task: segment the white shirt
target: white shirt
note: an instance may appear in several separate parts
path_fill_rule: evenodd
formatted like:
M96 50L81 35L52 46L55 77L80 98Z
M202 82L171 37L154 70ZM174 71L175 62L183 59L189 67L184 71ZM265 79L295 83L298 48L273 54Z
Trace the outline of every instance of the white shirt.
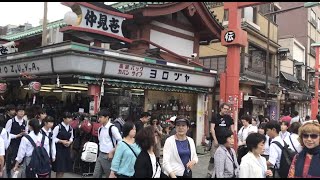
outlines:
M2 137L0 137L0 156L5 156L5 145L4 141Z
M296 116L292 118L290 122L290 125L294 123L295 122L300 122L300 117L298 116Z
M109 120L108 122L105 126L101 126L98 131L98 135L99 145L100 151L104 153L108 153L112 151L114 148L109 135L109 129L112 124ZM112 138L115 145L116 145L116 141L117 143L123 140L120 133L117 127L115 125L111 130ZM101 127L101 131L100 129ZM99 132L100 130L100 134Z
M52 150L52 159L55 159L56 157L56 145L54 144L56 144L53 139L52 137L51 152ZM46 129L43 127L42 129L45 133L48 138L49 138L49 133L53 130L49 129L47 132ZM53 135L52 136L53 138ZM50 154L49 155L50 157Z
M241 160L240 168L239 173L239 178L265 178L266 176L265 172L267 171L267 166L265 157L259 156L259 158L255 157L253 153L249 151Z
M239 141L238 145L241 146L239 145L243 145L245 144L244 140L245 141L248 135L252 133L256 133L258 132L258 128L257 127L250 124L249 125L249 126L245 128L244 126L242 127L241 128L238 133L238 143Z
M288 135L289 137L290 134L287 130L284 134L281 130L279 134L279 135L283 141Z
M285 144L288 144L290 149L294 151L295 151L295 148L296 149L298 153L302 151L303 148L300 143L298 139L299 137L299 135L297 134L292 133L292 134L288 136L283 140L287 143ZM291 137L292 142L291 144L290 138ZM294 145L294 148L293 147Z
M53 140L55 143L59 143L58 142L60 139L57 138L57 136L59 132L59 128L61 128L58 126L62 124L68 133L69 131L69 128L72 128L68 125L67 125L63 122L59 124L54 128L53 133L53 134L52 138L53 136ZM71 137L69 139L70 142L73 142L73 131L70 131L71 133Z
M265 135L266 139L265 145L265 149L263 153L265 155L269 155L269 149L270 149L269 145L269 141L270 137L267 135Z
M153 169L153 173L152 178L160 178L161 169L158 164L158 168L157 165L156 158L155 154L150 154L148 153L150 157Z
M279 169L280 167L280 160L282 151L278 145L274 143L271 143L275 141L276 141L280 143L283 147L284 145L284 141L280 138L282 137L278 136L274 138L271 142L270 148L269 151L269 159L268 161L272 164L277 166L276 169Z
M34 149L34 148L31 143L26 137L22 137L18 152L17 156L15 160L21 163L24 157L29 157L31 156ZM37 135L33 132L35 131L30 131L29 135L38 147L41 143L43 135L40 131L38 135ZM43 146L46 150L49 156L49 142L48 138L45 138L44 144Z
M178 152L175 139L175 136L170 136L170 137L166 139L163 149L163 162L162 166L164 174L168 175L167 176L172 172L174 172L176 176L183 176L185 169ZM189 137L186 138L188 139L191 151L191 160L194 160L197 164L198 162L198 157L196 151L195 144L193 139Z
M0 135L1 136L3 140L5 145L5 149L7 149L9 147L11 140L10 135L5 128L3 128Z
M5 128L10 134L10 139L14 139L18 136L10 133L11 132L12 123L12 119L11 119L7 121ZM23 124L24 119L22 118L23 119L18 119L16 115L14 118L16 122L18 122L20 126ZM28 132L28 124L26 120L26 123L25 132Z

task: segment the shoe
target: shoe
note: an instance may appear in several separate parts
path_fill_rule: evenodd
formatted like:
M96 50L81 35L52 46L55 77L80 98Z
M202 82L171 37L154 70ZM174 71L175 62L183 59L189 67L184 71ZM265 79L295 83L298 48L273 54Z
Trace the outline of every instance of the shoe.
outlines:
M207 174L206 178L212 178L212 174L208 173Z

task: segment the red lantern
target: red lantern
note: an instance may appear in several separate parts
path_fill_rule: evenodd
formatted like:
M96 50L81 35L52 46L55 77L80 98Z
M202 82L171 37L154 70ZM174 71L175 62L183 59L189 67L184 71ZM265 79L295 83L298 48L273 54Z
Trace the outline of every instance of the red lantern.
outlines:
M29 89L34 93L38 93L40 91L41 87L41 83L33 81L34 82L29 83Z
M0 94L2 94L6 92L7 88L7 84L5 83L0 83Z

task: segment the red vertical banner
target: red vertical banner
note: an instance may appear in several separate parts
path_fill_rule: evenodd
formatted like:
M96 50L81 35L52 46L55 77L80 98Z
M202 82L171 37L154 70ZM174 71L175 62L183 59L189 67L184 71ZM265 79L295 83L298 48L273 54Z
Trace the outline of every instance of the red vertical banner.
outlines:
M221 103L226 102L226 73L224 72L223 71L220 75L220 101L219 99L220 103L221 104L223 104Z
M240 91L239 96L238 100L239 99L238 103L239 102L238 106L240 107L238 108L243 108L243 93L244 92Z
M98 113L98 109L100 92L100 86L98 85L89 85L88 88L88 95L89 95L93 96L94 104L94 109L93 114L94 114Z

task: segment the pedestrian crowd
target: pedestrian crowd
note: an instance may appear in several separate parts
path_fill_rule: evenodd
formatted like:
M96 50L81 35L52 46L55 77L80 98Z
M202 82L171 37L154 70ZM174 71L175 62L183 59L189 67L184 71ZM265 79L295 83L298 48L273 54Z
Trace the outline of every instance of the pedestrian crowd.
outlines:
M260 117L256 119L244 114L240 119L241 125L240 129L235 129L233 120L229 114L230 105L223 103L220 107L220 112L213 116L210 125L210 133L212 142L208 170L208 178L320 178L320 171L316 169L320 163L320 116L316 116L319 120L302 120L295 111L293 119L287 113L279 121L275 121ZM101 178L105 176L109 178L192 178L192 171L198 160L195 143L189 135L190 120L183 116L175 116L170 118L170 127L162 128L159 124L159 120L147 112L142 112L140 118L137 122L123 121L120 117L111 123L111 113L106 109L102 109L97 116L100 126L93 128L97 136L97 142L87 142L82 150L81 160L95 163L93 178ZM0 176L10 178L50 178L53 170L57 178L62 178L66 172L72 172L73 167L71 154L72 148L76 143L74 134L73 115L68 112L63 113L61 121L57 123L53 117L47 115L45 110L40 107L35 107L33 113L26 113L24 107L8 105L5 114L0 117ZM162 143L163 147L162 163L160 161L160 154ZM235 135L237 130L237 148L235 148Z
M259 120L255 119L248 115L244 115L240 118L242 127L238 129L237 150L234 149L234 134L235 132L233 120L228 114L230 106L224 102L220 107L220 112L212 117L210 132L212 143L211 147L207 178L320 178L320 172L317 168L320 163L320 136L320 115L317 116L317 120L311 120L308 115L305 120L300 119L298 111L293 113L294 117L292 119L289 112L277 121L270 121L266 118L259 116Z
M119 118L112 122L110 118L112 114L106 109L102 109L97 116L99 124L98 128L92 127L97 135L98 143L89 142L84 145L81 160L95 162L93 174L93 178L100 178L104 176L108 178L179 178L192 177L192 170L194 166L198 161L195 144L193 139L187 136L191 123L185 116L175 116L169 119L170 125L164 129L160 126L157 118L151 117L151 113L145 112L141 113L141 118L135 122L126 122ZM6 113L0 116L0 176L10 178L47 178L51 177L51 171L54 171L57 178L62 178L66 172L72 172L73 166L73 162L71 154L72 148L77 143L75 139L74 120L73 115L67 111L63 113L61 121L57 123L53 117L47 115L45 110L38 106L34 106L31 112L30 108L26 112L23 106L8 105L6 108ZM160 164L160 153L163 140L163 162ZM82 128L86 131L88 125ZM88 120L83 120L85 125Z

